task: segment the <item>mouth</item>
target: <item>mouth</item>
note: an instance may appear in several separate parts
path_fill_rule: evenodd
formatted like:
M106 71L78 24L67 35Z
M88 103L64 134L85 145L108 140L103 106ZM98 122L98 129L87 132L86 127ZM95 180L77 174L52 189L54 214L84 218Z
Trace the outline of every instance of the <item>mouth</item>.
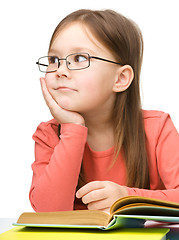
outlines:
M60 86L60 87L55 88L55 90L62 91L76 91L78 90L68 87L64 86Z

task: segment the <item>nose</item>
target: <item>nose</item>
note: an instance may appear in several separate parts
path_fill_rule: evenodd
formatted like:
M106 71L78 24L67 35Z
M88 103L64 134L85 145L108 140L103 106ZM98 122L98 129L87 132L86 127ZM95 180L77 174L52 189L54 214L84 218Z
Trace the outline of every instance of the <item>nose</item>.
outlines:
M66 59L62 58L64 59L60 59L59 62L58 68L56 72L57 77L59 78L63 77L70 78L71 74L70 76L70 72L68 68L67 67L66 63Z

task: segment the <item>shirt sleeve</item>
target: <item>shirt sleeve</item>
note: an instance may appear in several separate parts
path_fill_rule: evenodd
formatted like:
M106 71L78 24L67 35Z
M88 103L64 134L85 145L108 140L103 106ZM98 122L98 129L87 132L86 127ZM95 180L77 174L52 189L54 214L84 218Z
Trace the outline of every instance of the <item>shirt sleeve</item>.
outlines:
M83 156L84 148L86 142L87 136L87 128L83 126L69 123L63 124L61 126L61 134L59 139L56 133L49 123L41 123L32 138L35 140L35 160L32 166L33 174L32 183L29 195L30 201L32 206L34 210L39 212L44 211L60 211L73 210L74 204L75 194Z
M155 176L151 174L153 179L150 179L150 181L154 181L159 178L163 186L161 189L145 190L147 189L132 188L126 187L129 195L135 195L154 198L168 201L179 202L179 135L171 120L169 115L164 112L161 116L157 133L155 137L156 141L154 150L155 158L151 161L156 161L158 176ZM154 169L149 170L152 172Z

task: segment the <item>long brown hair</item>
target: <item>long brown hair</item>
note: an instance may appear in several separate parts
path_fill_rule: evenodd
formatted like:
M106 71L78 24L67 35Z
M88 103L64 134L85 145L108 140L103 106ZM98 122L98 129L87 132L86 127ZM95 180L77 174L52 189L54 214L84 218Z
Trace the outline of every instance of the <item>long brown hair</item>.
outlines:
M123 65L128 64L133 68L134 74L134 78L129 88L123 92L117 93L116 99L113 111L114 130L115 142L115 159L117 159L118 153L122 150L124 154L127 172L127 186L131 187L146 188L150 189L149 182L149 174L147 154L145 139L144 122L141 107L140 90L140 86L139 82L143 55L143 40L141 32L138 26L131 20L116 12L111 10L97 11L83 9L74 12L70 14L59 23L54 32L51 39L49 49L50 49L53 42L61 29L73 22L79 22L89 29L96 38L99 41L112 53L115 59Z

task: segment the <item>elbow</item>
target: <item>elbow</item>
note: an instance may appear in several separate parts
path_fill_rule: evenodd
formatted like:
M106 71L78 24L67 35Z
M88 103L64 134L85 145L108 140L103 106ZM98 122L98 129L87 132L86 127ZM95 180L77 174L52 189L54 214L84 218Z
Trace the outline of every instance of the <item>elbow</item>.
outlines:
M63 199L63 196L58 197L52 196L50 195L52 194L41 194L40 192L36 192L36 190L34 189L32 189L29 194L29 198L31 205L35 212L46 212L65 211L72 211L74 207L74 199Z

